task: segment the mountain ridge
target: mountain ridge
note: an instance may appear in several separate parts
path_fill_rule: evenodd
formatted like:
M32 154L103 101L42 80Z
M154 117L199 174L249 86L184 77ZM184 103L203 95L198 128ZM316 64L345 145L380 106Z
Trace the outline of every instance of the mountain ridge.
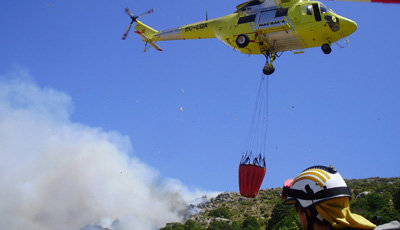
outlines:
M189 229L257 229L300 229L300 224L297 219L297 215L292 207L287 205L283 205L280 193L282 188L268 188L260 190L256 198L247 198L243 197L237 192L224 192L205 202L191 206L201 211L189 217L188 217L181 223L169 223L159 230L182 229L184 230ZM360 214L367 218L377 225L389 222L393 220L400 221L400 177L383 178L379 177L373 177L362 179L344 179L352 191L351 208L352 212Z

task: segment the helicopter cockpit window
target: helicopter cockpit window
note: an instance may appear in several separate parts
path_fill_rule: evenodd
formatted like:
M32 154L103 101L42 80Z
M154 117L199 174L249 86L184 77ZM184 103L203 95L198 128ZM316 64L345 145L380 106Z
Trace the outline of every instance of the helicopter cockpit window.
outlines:
M330 12L334 13L334 11L323 4L321 2L320 5L321 13L325 13Z
M305 15L313 15L313 9L312 5L307 5L303 6L302 10L302 14Z
M257 5L259 5L263 3L265 1L263 0L254 0L252 1L247 4L246 3L246 7Z
M239 9L238 7L238 11L242 11L251 10L251 6L255 6L258 5L263 4L265 0L254 0L250 1L246 3L244 3L236 7L242 6Z
M339 18L338 18L334 16L328 16L330 15L326 16L325 15L325 20L333 32L335 32L339 31L340 27Z
M330 11L328 7L327 7L323 4L321 3L320 5L321 13L326 13Z

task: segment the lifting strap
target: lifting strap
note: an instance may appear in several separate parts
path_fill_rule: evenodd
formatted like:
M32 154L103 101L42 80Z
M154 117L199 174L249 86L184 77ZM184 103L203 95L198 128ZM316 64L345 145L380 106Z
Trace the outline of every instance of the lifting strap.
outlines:
M265 158L267 138L269 109L268 111L268 77L262 74L261 80L259 84L256 101L254 108L251 124L247 138L247 139L241 162L241 164L253 164L258 166L265 167Z

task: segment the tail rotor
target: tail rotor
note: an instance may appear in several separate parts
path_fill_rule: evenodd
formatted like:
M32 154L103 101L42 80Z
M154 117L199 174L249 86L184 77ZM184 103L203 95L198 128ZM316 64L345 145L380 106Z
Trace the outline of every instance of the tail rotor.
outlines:
M152 13L154 12L154 10L153 8L143 13L138 15L138 16L133 15L133 13L129 10L128 6L125 10L126 13L130 16L131 20L131 21L122 37L122 40L125 40L131 28L133 23L139 18Z

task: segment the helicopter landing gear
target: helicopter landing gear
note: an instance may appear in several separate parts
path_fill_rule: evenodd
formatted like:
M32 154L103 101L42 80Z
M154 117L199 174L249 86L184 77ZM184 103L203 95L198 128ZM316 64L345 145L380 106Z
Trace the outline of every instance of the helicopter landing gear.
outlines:
M236 40L236 43L239 48L244 48L249 44L250 40L248 36L244 34L240 34L240 36L239 34Z
M274 73L275 69L275 68L272 63L276 59L277 55L278 54L274 53L267 52L263 55L267 58L265 66L263 68L263 73L266 75L270 75Z
M326 43L322 45L321 48L325 55L326 54L330 54L332 50L330 45Z

